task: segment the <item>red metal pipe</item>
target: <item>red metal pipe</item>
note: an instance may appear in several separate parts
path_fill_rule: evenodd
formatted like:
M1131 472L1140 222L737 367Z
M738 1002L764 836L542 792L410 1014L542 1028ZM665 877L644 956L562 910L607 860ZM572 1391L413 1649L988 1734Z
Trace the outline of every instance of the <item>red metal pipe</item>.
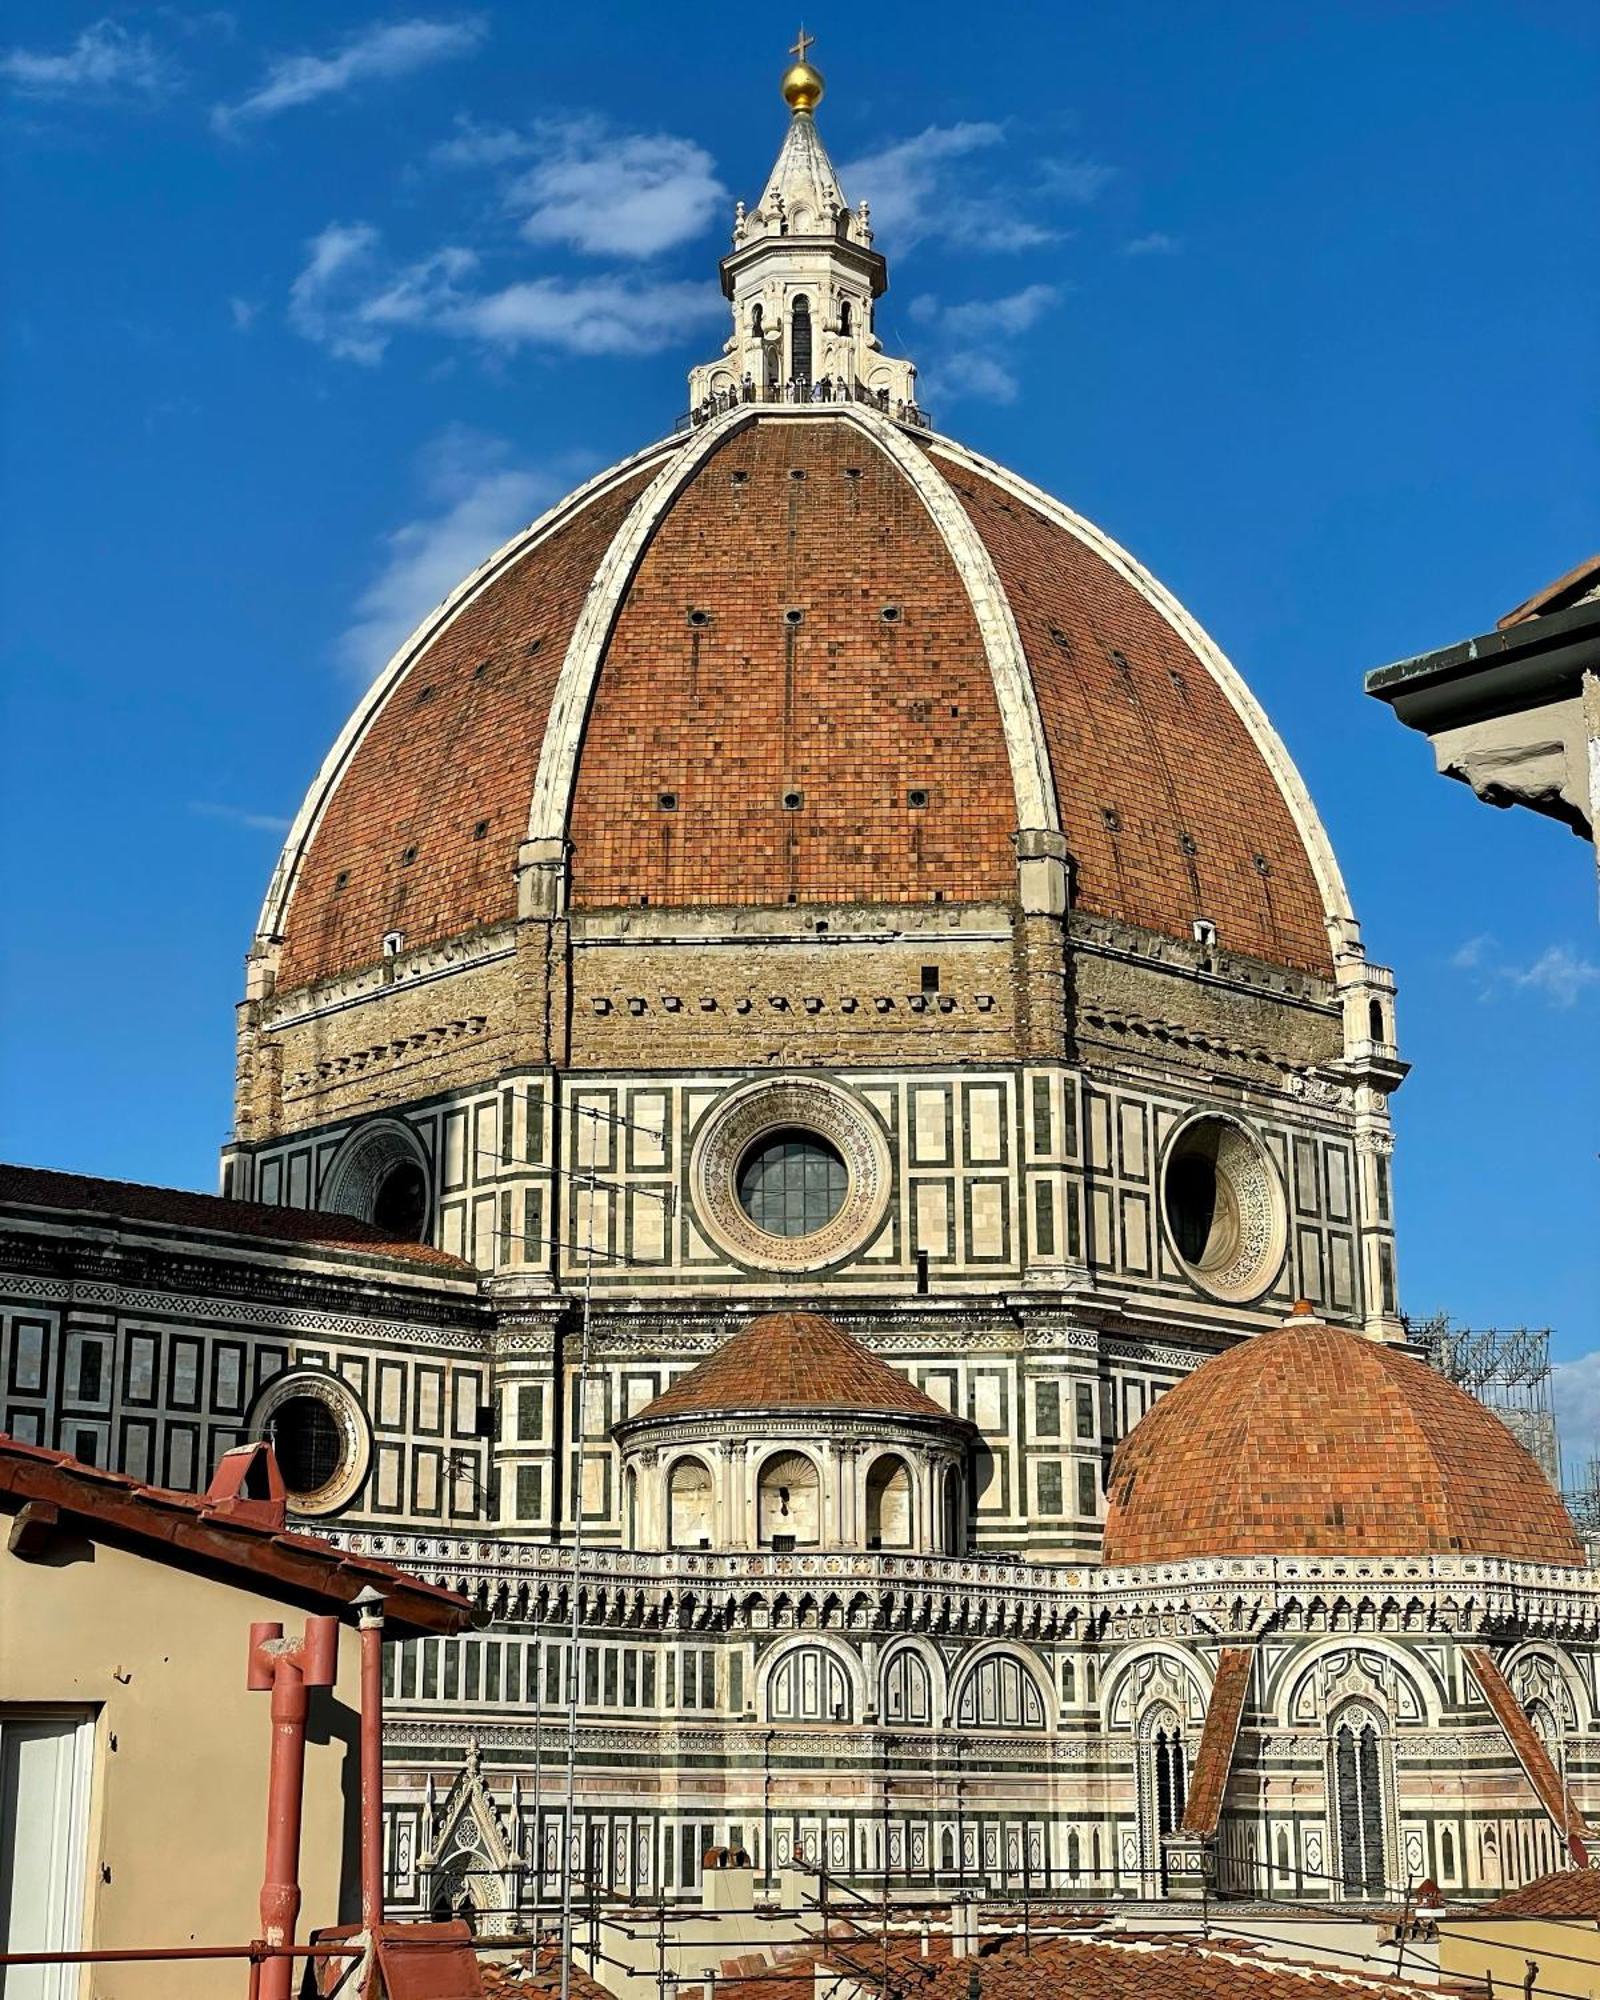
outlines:
M308 1616L302 1637L285 1641L280 1623L251 1625L248 1686L259 1692L270 1688L272 1733L267 1808L266 1864L259 1902L265 1944L280 1949L293 1946L301 1899L298 1870L302 1823L305 1740L309 1687L332 1686L337 1668L338 1620L330 1615ZM286 1957L271 1957L262 1968L259 1987L261 2000L289 2000L293 1962Z
M384 1876L382 1798L383 1687L382 1682L383 1596L369 1585L356 1598L361 1655L360 1779L361 1791L361 1894L363 1927L371 1932L384 1921Z

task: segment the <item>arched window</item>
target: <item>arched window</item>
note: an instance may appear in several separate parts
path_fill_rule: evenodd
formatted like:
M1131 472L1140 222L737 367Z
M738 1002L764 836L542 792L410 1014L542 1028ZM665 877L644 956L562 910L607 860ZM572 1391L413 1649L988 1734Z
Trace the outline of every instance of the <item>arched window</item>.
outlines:
M771 1722L836 1722L853 1720L849 1681L839 1660L824 1648L812 1646L795 1647L778 1662L767 1685L767 1717Z
M791 376L797 381L809 383L812 371L812 332L809 299L804 295L797 295L793 302L791 312Z
M1382 1006L1376 998L1369 1002L1369 1034L1372 1041L1381 1043L1386 1040L1385 1027Z
M1286 1830L1281 1827L1277 1831L1275 1841L1275 1856L1277 1872L1282 1877L1287 1877L1290 1872L1290 1849Z
M926 1662L913 1648L904 1647L891 1657L883 1671L882 1708L885 1719L894 1723L926 1726L932 1722L931 1682Z
M1076 1697L1076 1672L1074 1662L1069 1658L1062 1661L1061 1680L1062 1702L1067 1705L1074 1704Z
M624 1476L624 1545L630 1549L637 1547L637 1472L630 1466Z
M852 331L852 304L848 298L841 300L839 312L839 330L842 335L849 335Z
M1141 1741L1139 1798L1146 1876L1165 1891L1166 1883L1164 1837L1177 1831L1182 1824L1187 1798L1187 1748L1178 1714L1170 1707L1160 1703L1146 1712L1138 1727Z
M792 1538L794 1547L813 1546L820 1540L819 1493L816 1467L803 1453L783 1451L766 1460L761 1469L758 1487L758 1537L761 1545L771 1545L779 1538Z
M1081 1873L1081 1842L1077 1828L1072 1828L1068 1834L1066 1848L1067 1873L1075 1881Z
M1019 1661L1009 1656L991 1656L981 1662L963 1681L957 1703L957 1727L991 1727L1041 1731L1045 1726L1045 1710L1040 1690L1030 1671Z
M1456 1873L1455 1845L1452 1832L1448 1829L1442 1829L1440 1835L1440 1874L1446 1881L1454 1879Z
M764 309L762 303L758 301L752 307L751 313L750 330L753 337L760 338L764 332Z
M866 1486L866 1522L868 1546L890 1549L910 1549L913 1545L913 1491L910 1471L904 1459L886 1453L874 1460L868 1471Z
M1345 1896L1378 1897L1385 1893L1385 1843L1384 1740L1380 1721L1373 1711L1359 1703L1342 1709L1334 1720L1332 1756L1335 1818L1337 1826L1341 1885Z
M1554 1759L1559 1756L1559 1731L1555 1716L1549 1704L1542 1699L1536 1698L1524 1703L1524 1712L1548 1753Z
M708 1467L699 1459L685 1458L674 1463L669 1478L668 1507L668 1537L671 1547L695 1549L710 1544L712 1533L712 1480Z

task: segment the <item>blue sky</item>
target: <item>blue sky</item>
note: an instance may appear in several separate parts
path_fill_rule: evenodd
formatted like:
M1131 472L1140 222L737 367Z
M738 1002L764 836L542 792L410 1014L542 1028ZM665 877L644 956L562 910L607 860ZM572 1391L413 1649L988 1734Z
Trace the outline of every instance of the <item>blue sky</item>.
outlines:
M4 972L0 1144L13 1159L208 1187L230 1115L231 1005L278 836L360 687L411 623L502 537L587 473L664 431L684 401L684 369L722 338L714 274L736 194L752 200L780 140L788 13L629 7L380 10L356 5L102 10L13 1L0 54L9 269L3 310ZM1364 669L1473 632L1595 547L1593 109L1600 84L1600 14L1590 5L987 5L979 33L967 8L890 4L810 20L830 88L819 121L852 199L869 198L893 284L878 323L891 351L912 353L938 424L1051 488L1145 558L1238 662L1287 739L1332 830L1374 957L1397 967L1408 1082L1396 1102L1402 1288L1409 1310L1554 1326L1566 1357L1600 1349L1595 1212L1597 938L1593 853L1553 823L1489 810L1433 774L1427 746L1360 694ZM1600 1360L1566 1378L1577 1422L1600 1414Z

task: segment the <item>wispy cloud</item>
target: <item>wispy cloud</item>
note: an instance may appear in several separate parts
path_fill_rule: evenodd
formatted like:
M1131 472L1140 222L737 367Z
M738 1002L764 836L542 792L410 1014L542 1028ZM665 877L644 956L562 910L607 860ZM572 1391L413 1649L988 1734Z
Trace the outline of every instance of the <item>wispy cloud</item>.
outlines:
M859 157L841 169L841 178L852 199L868 199L874 226L889 249L902 253L927 240L980 251L1015 252L1058 240L1064 233L1056 211L1093 202L1113 176L1114 170L1091 160L1044 157L1019 167L1009 152L1007 128L993 121L966 121L948 126L930 126L917 135Z
M451 245L409 265L389 264L371 224L332 224L308 245L307 262L291 287L289 317L296 330L342 358L375 365L396 331L415 330L470 341L502 354L532 348L577 355L639 355L656 352L682 338L687 327L715 317L722 307L713 284L608 275L576 279L547 276L488 287L480 282L481 260L475 251Z
M13 47L0 54L0 76L15 92L36 99L74 99L104 103L120 99L152 102L176 90L184 79L178 64L145 35L135 33L109 17L84 28L66 50L50 51Z
M478 16L448 20L417 19L375 24L346 40L338 49L326 54L301 53L273 59L258 84L237 103L215 105L211 121L220 130L230 130L244 123L270 118L325 98L338 96L369 82L394 79L473 52L485 38L487 24Z
M355 603L352 619L337 643L341 666L364 682L378 672L428 611L444 599L476 566L553 501L577 473L573 461L545 471L514 463L505 441L456 427L435 440L422 457L422 487L429 508L385 538L383 565Z
M198 815L226 822L247 830L280 834L287 833L291 824L289 817L255 811L213 801L190 801L189 810Z
M1123 254L1130 257L1165 256L1176 254L1182 247L1179 239L1163 231L1155 230L1129 240L1123 244Z
M1524 964L1506 957L1493 935L1481 934L1466 941L1452 956L1452 966L1477 978L1480 999L1490 1000L1507 991L1527 991L1559 1010L1570 1010L1600 985L1600 964L1560 944L1552 945Z
M911 301L910 314L927 332L932 344L921 376L927 398L940 401L979 400L1010 404L1019 392L1012 347L1019 338L1042 321L1061 299L1061 287L1037 282L1005 296L946 305L932 295L920 295Z
M230 297L228 303L231 321L236 331L243 332L249 331L260 312L260 304L236 295Z

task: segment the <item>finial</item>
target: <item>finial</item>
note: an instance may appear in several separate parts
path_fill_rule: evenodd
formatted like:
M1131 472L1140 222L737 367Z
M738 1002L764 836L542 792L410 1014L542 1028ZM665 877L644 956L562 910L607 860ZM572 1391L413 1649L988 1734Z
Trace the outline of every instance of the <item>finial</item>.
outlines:
M807 34L802 24L796 42L789 51L797 59L784 75L781 87L783 95L793 114L813 112L824 91L824 80L821 74L807 59L807 53L816 40Z

